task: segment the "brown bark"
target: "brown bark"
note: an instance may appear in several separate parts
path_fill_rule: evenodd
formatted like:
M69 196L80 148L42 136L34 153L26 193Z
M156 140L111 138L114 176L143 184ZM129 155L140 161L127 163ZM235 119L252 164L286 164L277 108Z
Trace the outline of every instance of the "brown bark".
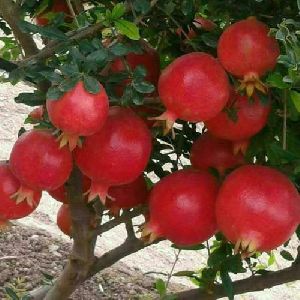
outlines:
M20 29L18 25L18 23L20 20L20 14L21 16L20 8L14 1L10 0L1 0L0 3L0 13L3 18L8 24L12 30L15 37L24 51L26 57L31 56L37 54L39 50L38 49L31 35L26 33L23 33Z

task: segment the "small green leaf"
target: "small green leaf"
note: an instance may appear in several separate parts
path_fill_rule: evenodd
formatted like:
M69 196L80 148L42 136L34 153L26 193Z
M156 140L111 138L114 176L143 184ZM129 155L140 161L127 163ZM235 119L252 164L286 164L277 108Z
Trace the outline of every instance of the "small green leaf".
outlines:
M234 300L234 292L231 277L230 279L229 273L225 270L220 270L220 275L222 282L223 287L226 293L229 300Z
M134 89L140 93L152 93L155 89L154 85L150 83L143 81L139 82L141 81L133 81L133 85Z
M53 83L59 83L61 82L63 77L59 74L55 72L53 71L55 70L50 70L52 71L41 71L40 74L46 79L52 82Z
M280 254L285 260L290 261L294 261L294 259L292 255L287 251L286 250L282 250L280 253Z
M22 103L29 106L34 106L43 105L45 102L46 101L45 96L43 93L36 90L34 93L21 93L15 98L15 102L18 103Z
M89 93L96 94L100 92L100 85L97 79L93 77L86 75L85 74L83 80L85 88Z
M298 112L300 112L300 93L295 91L290 91L290 96Z
M120 43L118 43L114 45L110 48L110 51L116 56L123 56L129 53L130 52L130 48L126 46L127 45Z
M34 16L37 16L44 12L48 7L49 5L50 0L42 0L38 6L35 12Z
M60 91L64 92L68 92L69 91L76 85L79 80L79 78L78 77L74 77L72 78L68 78L64 80L62 80L58 87Z
M143 14L147 14L151 9L151 5L149 0L135 0L133 1L133 5L134 9L138 12L141 12Z
M115 21L115 25L118 31L129 38L130 39L135 40L139 40L140 38L139 29L135 23L125 20L121 19L123 20L117 20Z
M178 246L174 244L172 244L172 247L176 249L187 250L201 250L207 248L202 244L191 246Z
M13 300L19 300L19 298L15 291L11 288L7 287L5 287L5 292L10 299Z
M268 266L270 266L274 264L276 260L275 257L274 253L272 252L271 251L268 261Z
M124 15L126 11L126 7L125 7L124 3L119 3L115 5L112 11L111 17L113 20L117 20L118 19Z
M161 279L157 279L155 283L155 287L158 292L160 295L161 296L167 295L166 294L167 291L165 282Z
M68 76L74 76L75 74L79 74L79 69L77 64L75 63L71 63L69 64L65 64L60 67L60 69L63 75Z
M142 79L147 75L147 71L145 67L143 65L139 65L134 69L133 78L136 79Z
M277 73L270 73L266 80L267 84L271 87L279 88L280 89L284 89L289 88L289 83L288 85L285 81L284 83L283 76L281 74L276 72Z
M53 86L48 89L46 97L47 97L47 100L58 100L63 94L63 93L57 86Z
M103 48L103 49L98 50L91 53L87 56L87 60L90 61L94 61L95 63L99 63L106 60L108 56L108 54L107 50Z
M191 15L193 12L193 3L189 0L183 0L181 4L181 9L182 11L185 16Z
M174 272L173 276L182 277L191 277L196 273L193 271L180 271L175 273Z

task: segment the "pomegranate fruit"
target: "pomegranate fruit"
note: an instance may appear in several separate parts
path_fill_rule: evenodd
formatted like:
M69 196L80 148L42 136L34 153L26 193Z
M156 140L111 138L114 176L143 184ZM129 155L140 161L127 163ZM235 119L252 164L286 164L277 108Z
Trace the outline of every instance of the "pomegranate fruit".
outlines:
M75 87L66 93L58 100L47 100L46 105L50 121L58 128L64 132L61 137L61 147L69 143L70 150L73 150L76 146L79 140L79 136L87 136L92 135L99 131L103 126L106 120L108 113L109 104L107 95L102 85L100 85L100 92L96 94L91 94L85 90L83 82L79 81L75 86Z
M217 138L206 132L199 137L192 145L190 158L193 168L207 170L210 168L215 168L222 176L226 170L236 167L244 162L243 156L239 152L236 156L233 152L233 145L231 141L229 141Z
M231 173L225 180L221 188L217 199L216 208L216 214L218 226L227 239L236 245L236 251L241 251L244 256L251 255L256 251L269 251L279 246L289 239L297 227L300 221L300 199L297 190L289 179L285 175L274 169L269 167L256 165L247 165L239 168Z
M49 21L46 15L50 12L57 13L62 12L66 14L65 21L68 22L72 22L72 18L70 16L71 14L68 5L65 0L53 0L53 5L49 8L36 17L36 23L40 26L44 26L48 25Z
M42 106L40 106L36 108L29 113L29 116L35 121L39 121L43 119L44 109L44 107Z
M129 108L124 108L115 106L110 108L108 118L102 130L94 135L86 137L86 138L81 148L75 148L75 160L82 173L91 178L92 182L89 197L89 201L94 199L98 195L104 203L107 195L107 191L110 186L126 184L135 180L142 173L146 166L150 157L152 145L152 138L149 130L142 119L141 119Z
M58 143L50 131L42 130L32 130L23 134L17 141L13 147L10 157L9 165L13 173L20 181L22 185L21 189L34 190L53 190L64 184L70 175L72 168L72 155L66 147L60 148Z
M237 120L233 120L226 111L223 111L213 118L205 122L205 125L211 134L219 138L234 141L234 147L238 150L243 144L247 146L247 141L256 134L266 125L271 108L271 100L267 103L263 104L258 97L254 94L251 100L248 97L237 94L232 94L232 98L227 108L232 109L236 112Z
M139 65L143 66L147 70L147 74L144 79L153 84L156 88L160 73L160 59L157 51L152 48L148 44L144 43L144 53L140 54L130 53L126 55L125 59L128 65L132 71ZM126 68L121 58L118 58L113 61L110 71L113 73L125 72ZM120 97L123 95L125 87L131 82L131 79L126 79L119 85L115 89L116 95Z
M134 181L130 183L125 185L115 186L111 187L108 191L109 196L114 200L108 200L106 204L107 207L113 215L119 215L120 209L129 209L144 203L147 201L148 193L147 187L143 174Z
M196 122L207 120L212 118L218 114L225 106L229 98L229 85L226 73L216 59L209 54L198 52L194 52L182 56L173 61L162 73L159 79L158 88L159 96L168 110L155 119L166 121L166 128L169 130L177 118L187 121Z
M57 224L60 230L65 234L71 237L72 235L72 224L69 206L70 205L64 204L59 208L57 215Z
M263 76L266 72L272 70L275 66L280 53L279 46L276 40L269 35L269 28L263 23L250 16L248 19L237 22L226 29L220 37L217 50L218 52L218 57L221 63L226 70L236 76L243 79L241 88L246 88L248 96L251 96L255 88L264 92L266 92L266 88L263 83L259 80L259 77Z
M0 221L4 222L7 220L19 219L24 217L32 213L37 207L40 201L41 196L41 192L34 191L31 198L24 201L26 199L14 199L14 196L18 191L20 187L20 183L10 170L8 163L0 163Z
M214 177L205 171L187 170L180 170L169 175L164 178L154 186L150 194L149 205L150 220L145 226L142 236L146 241L151 242L158 237L165 237L177 245L186 246L201 243L209 238L216 232L215 205L218 190L218 186Z
M67 191L65 185L63 185L58 188L54 190L48 191L49 195L50 195L56 200L65 204L68 204ZM91 180L88 177L84 176L83 175L82 186L83 192L84 194L88 192L91 184Z

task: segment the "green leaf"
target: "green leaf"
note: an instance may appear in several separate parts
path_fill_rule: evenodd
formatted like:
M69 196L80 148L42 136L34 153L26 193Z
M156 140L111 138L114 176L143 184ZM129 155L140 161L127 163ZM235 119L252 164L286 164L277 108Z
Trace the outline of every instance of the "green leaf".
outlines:
M130 52L130 48L126 46L127 45L120 43L118 43L114 45L110 48L110 51L116 56L123 56L129 53Z
M281 74L276 72L277 73L270 73L266 81L269 86L281 89L284 89L289 88L290 85L285 82L284 83L283 76Z
M19 298L15 291L11 288L7 287L5 287L5 292L10 299L13 300L19 300Z
M91 53L87 56L87 60L90 61L97 63L99 63L106 60L108 58L108 54L107 50L103 48L104 49L100 49Z
M193 271L180 271L175 273L174 272L173 276L182 277L191 277L196 273Z
M46 37L53 40L65 41L67 40L67 36L61 31L55 27L47 26L38 26L33 24L26 21L21 20L20 22L19 20L19 26L22 31L26 33L38 33L42 35L40 36Z
M47 9L49 5L50 0L42 0L38 6L35 12L34 16L38 16L39 15Z
M290 261L294 261L294 259L292 255L287 251L286 250L282 250L280 253L280 254L285 260Z
M118 31L129 38L130 39L135 40L139 40L140 38L139 29L135 23L125 20L121 19L123 20L117 20L115 21L115 25Z
M138 12L141 12L143 14L147 14L151 9L150 1L148 0L135 0L133 1L133 5L134 9Z
M134 80L138 79L142 79L147 75L147 71L145 67L143 65L139 65L134 69L133 76Z
M60 69L63 75L70 77L68 76L74 76L75 74L79 74L79 69L77 64L75 63L71 63L69 64L65 64L60 67Z
M155 287L158 292L160 295L161 296L167 295L166 294L167 291L165 282L161 279L157 279L155 283Z
M118 19L124 15L126 11L126 7L125 7L124 3L119 3L115 5L112 11L111 17L113 20L117 20Z
M58 87L60 91L64 92L68 92L70 90L76 85L79 80L79 78L77 77L71 77L73 78L68 78L62 81L61 82Z
M97 79L93 77L86 75L85 74L83 80L85 88L89 93L96 94L100 92L100 85Z
M300 93L295 91L290 91L290 96L298 112L300 112Z
M176 249L187 250L201 250L207 248L202 244L200 244L192 246L178 246L174 244L172 244L172 247Z
M36 90L34 93L21 93L15 98L15 102L18 103L22 103L29 106L36 106L45 104L46 98L45 100L45 95L41 92Z
M64 94L57 86L53 86L48 89L47 94L46 96L47 100L57 100Z
M143 81L139 82L141 81L133 81L133 85L134 89L140 93L150 93L154 91L155 89L154 85L150 83Z
M192 14L193 12L193 2L192 4L190 0L185 0L183 1L182 1L181 5L181 9L184 15L187 16Z
M222 282L223 287L226 293L229 300L234 300L234 292L231 277L230 279L229 273L225 270L220 270L220 275Z
M276 260L275 256L273 252L271 252L268 260L268 266L270 266L274 264Z
M53 70L49 71L41 71L40 74L46 79L52 82L53 83L60 83L62 81L63 77L59 74L57 73Z

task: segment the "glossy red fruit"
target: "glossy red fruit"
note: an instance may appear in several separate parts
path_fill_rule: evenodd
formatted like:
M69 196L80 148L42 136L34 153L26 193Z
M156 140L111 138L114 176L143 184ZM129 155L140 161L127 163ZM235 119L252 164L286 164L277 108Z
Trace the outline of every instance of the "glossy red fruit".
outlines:
M101 131L94 135L86 138L83 144L82 148L75 148L75 161L82 172L92 180L91 191L89 196L89 200L94 199L98 194L104 203L109 186L125 184L132 182L144 171L150 157L152 145L152 141L151 134L149 130L142 119L135 114L131 109L118 107L110 107L108 119Z
M70 149L73 150L76 146L79 136L87 136L92 135L101 130L107 118L109 106L108 98L104 88L100 84L100 92L96 94L92 94L85 90L83 82L79 81L75 86L75 87L63 95L60 99L56 100L48 99L46 103L47 108L50 121L58 128L63 131L62 146L69 142Z
M253 165L247 165L236 170L229 175L224 182L221 188L217 199L216 210L217 221L219 228L226 238L236 245L236 250L241 250L245 256L250 255L255 251L269 251L279 246L289 239L297 227L300 221L300 199L297 190L289 179L283 174L272 168L263 166Z
M262 87L257 79L263 75L268 71L272 70L275 66L280 52L278 43L273 37L269 35L269 28L263 23L253 18L248 18L248 19L240 21L230 26L224 31L219 40L218 47L218 57L221 63L227 71L240 78L244 78L245 85L248 83L252 86L250 90L255 87L260 89Z
M164 178L154 186L150 194L149 203L150 220L146 225L142 235L151 242L157 237L164 237L170 240L175 244L184 246L198 244L210 238L216 231L215 208L215 204L218 188L215 178L206 171L180 170L169 175Z
M127 62L129 67L133 70L140 65L144 67L147 71L147 75L145 76L145 80L151 83L156 87L157 85L160 73L160 59L157 51L148 45L145 45L144 53L142 54L129 53L125 58L126 62ZM125 71L126 69L123 62L120 58L116 58L113 62L111 66L111 73L117 73ZM132 81L129 79L123 81L123 83L116 87L115 91L117 96L121 97L123 95L125 87Z
M64 204L59 208L57 215L57 224L60 230L65 234L71 237L72 235L72 224L69 206L70 205Z
M66 147L60 148L58 143L50 131L42 130L32 130L25 133L18 139L13 148L10 157L10 167L13 173L21 182L22 186L27 187L33 190L53 190L64 184L70 175L72 168L72 155Z
M216 59L209 54L198 52L194 52L180 57L173 61L162 73L159 80L158 87L159 95L167 110L164 114L157 118L159 120L167 120L167 128L170 128L176 119L180 119L193 122L197 122L210 119L217 115L225 106L229 98L229 85L226 73Z
M250 99L246 96L242 96L237 94L233 94L232 98L227 108L233 110L236 114L236 120L231 118L226 111L222 111L215 117L205 122L205 125L210 133L219 138L220 138L236 142L246 141L259 132L266 125L271 108L271 100L267 103L262 103L260 99L255 95Z
M115 215L119 215L120 209L129 209L144 203L147 201L148 193L147 187L143 174L134 181L130 183L125 185L115 186L111 187L108 191L108 193L112 200L109 200L106 205L109 209L111 213Z
M227 169L231 169L243 163L244 161L243 156L239 153L235 155L233 151L233 146L232 142L225 140L217 138L206 132L199 137L193 144L191 150L191 154L190 159L193 167L197 169L208 170L211 168L217 169L220 174L223 175Z
M7 163L0 163L0 221L4 221L8 220L19 219L24 217L32 213L37 207L40 201L41 196L41 192L34 191L31 202L25 201L18 203L12 196L17 193L20 187L20 183L15 176L11 172Z
M57 13L62 12L66 14L65 21L67 22L71 22L73 18L67 17L71 15L70 10L65 0L53 0L53 4L51 8L46 9L43 13L36 17L36 21L38 25L43 26L48 25L49 21L46 15L47 14L50 12Z
M67 193L67 191L65 185L63 185L58 188L54 190L48 192L54 199L65 204L68 204ZM84 176L83 177L82 185L83 193L87 193L90 188L91 184L91 180L88 177Z

